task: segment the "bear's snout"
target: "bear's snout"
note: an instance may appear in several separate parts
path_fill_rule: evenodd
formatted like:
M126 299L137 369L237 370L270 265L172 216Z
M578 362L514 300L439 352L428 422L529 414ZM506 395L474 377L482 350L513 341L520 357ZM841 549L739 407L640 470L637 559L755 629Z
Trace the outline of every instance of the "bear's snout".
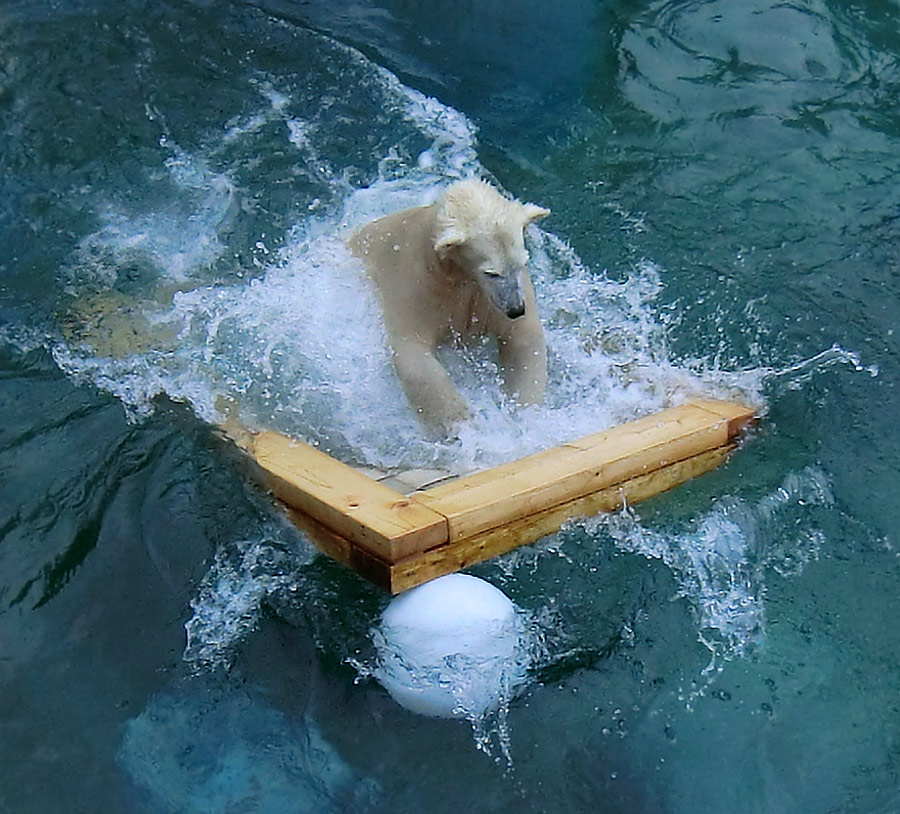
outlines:
M513 320L520 318L525 314L526 308L524 302L515 304L508 307L506 313L507 317Z

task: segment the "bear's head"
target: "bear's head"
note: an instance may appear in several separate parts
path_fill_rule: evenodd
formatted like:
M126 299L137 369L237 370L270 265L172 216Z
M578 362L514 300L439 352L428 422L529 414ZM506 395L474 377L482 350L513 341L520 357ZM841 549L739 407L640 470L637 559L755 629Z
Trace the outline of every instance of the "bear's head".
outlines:
M527 225L550 215L549 209L506 199L487 183L474 179L454 183L446 189L436 204L434 249L441 262L451 262L471 277L494 307L509 318L516 319L525 313L525 295L524 276L529 257L524 244L524 230Z

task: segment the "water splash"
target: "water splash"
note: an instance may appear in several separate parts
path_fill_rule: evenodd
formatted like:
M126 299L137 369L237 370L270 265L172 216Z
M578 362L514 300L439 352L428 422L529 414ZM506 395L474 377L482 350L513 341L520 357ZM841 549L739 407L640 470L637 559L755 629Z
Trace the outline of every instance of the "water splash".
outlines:
M153 172L148 180L165 199L148 201L148 206L135 207L136 211L119 202L107 201L98 203L97 217L102 225L100 229L82 238L72 260L64 270L67 291L78 299L92 289L102 291L135 284L139 280L139 291L153 290L154 284L177 285L209 269L226 249L219 236L219 230L234 214L236 194L234 181L225 173L214 171L205 157L185 151L169 137L163 135L158 143L164 156L162 171Z
M372 183L359 187L348 180L357 171L325 158L350 140L346 116L328 116L318 104L304 120L296 112L312 107L268 80L255 83L266 102L261 110L229 122L218 140L192 154L182 149L165 133L159 141L165 157L162 178L148 178L149 188L164 187L165 204L142 215L140 204L129 207L98 201L99 230L83 238L66 272L71 303L63 324L63 340L51 343L59 367L80 381L90 381L120 397L132 417L147 416L158 393L190 403L202 418L218 422L220 397L243 403L246 420L292 430L312 440L341 442L343 428L352 434L360 413L371 411L373 393L379 394L377 404L414 437L418 431L394 378L375 300L359 264L342 244L352 227L398 207L427 203L435 197L443 180L479 173L472 126L460 113L408 88L353 50L329 41L327 47L357 75L377 114L369 129L380 138L384 151ZM318 193L283 241L260 234L250 247L251 266L245 269L224 236L236 231L245 190L238 191L241 166L263 132L296 153L297 170L313 176L310 188ZM385 450L387 460L399 453Z
M858 353L846 350L835 344L830 348L812 356L781 369L771 369L765 372L765 377L771 382L786 381L788 389L798 390L805 384L824 371L834 367L843 366L848 367L856 373L865 373L874 378L878 376L880 372L878 364L865 365Z
M708 674L719 669L724 661L744 656L765 642L765 617L764 600L767 572L771 569L784 576L798 575L808 563L817 559L825 541L825 534L817 525L815 507L831 507L834 501L827 475L815 467L788 474L776 490L753 503L736 498L723 498L687 532L675 533L645 528L631 509L592 521L595 526L606 530L620 549L664 562L672 571L679 583L679 596L688 599L696 618L699 639L711 652L711 662L703 673Z
M183 659L198 672L230 667L235 647L257 626L263 600L277 592L298 590L296 573L299 565L297 555L271 541L240 541L217 549L214 562L201 581L197 596L191 601L192 617L185 623L186 643Z
M399 80L352 49L329 41L327 47L352 75L377 112L366 135L378 138L379 157L373 175L360 184L362 170L339 163L353 137L328 86L317 89L326 101L314 106L305 96L311 88L290 87L273 76L253 79L261 107L227 122L221 133L191 155L165 134L161 140L165 186L173 194L162 210L128 215L101 202L101 229L83 239L73 258L69 280L73 302L63 340L52 343L54 356L63 371L117 394L133 418L148 415L158 394L189 403L204 420L221 424L224 404L246 424L271 427L310 441L345 460L382 466L435 466L461 472L487 467L701 396L742 399L764 412L767 387L785 381L790 388L843 361L860 370L863 362L837 346L787 368L724 369L719 359L674 360L656 300L662 288L660 268L648 260L637 264L623 281L588 268L564 241L532 225L526 238L551 361L547 403L516 411L504 396L491 343L448 350L443 357L474 415L450 442L436 443L423 434L394 374L377 299L359 261L348 252L343 241L354 227L398 208L431 202L447 180L484 172L477 157L474 126L459 112L400 84ZM310 201L280 238L258 234L242 261L227 238L239 220L243 163L258 152L264 133L266 150L292 155ZM139 285L123 286L136 273Z
M381 110L370 125L378 141L377 166L372 176L338 159L348 134L330 131L327 108L302 116L294 91L269 78L256 84L263 101L259 110L226 122L219 138L189 153L167 136L161 140L163 184L172 199L149 214L100 199L97 203L100 228L80 241L67 274L74 327L52 341L53 356L64 372L116 394L134 418L149 414L159 393L188 403L208 422L222 421L222 397L239 404L244 423L269 426L305 438L346 459L384 466L437 464L460 472L492 465L703 395L740 398L763 410L769 387L796 388L823 372L841 365L877 376L856 355L837 346L783 368L722 369L718 359L674 360L656 304L661 288L659 266L644 260L619 281L585 266L570 246L549 232L531 226L527 236L534 279L548 341L551 381L546 404L517 411L503 398L489 345L451 351L445 358L474 415L452 442L436 443L423 435L393 373L377 302L359 262L348 253L343 240L355 226L396 209L431 202L445 181L484 172L477 158L474 126L460 113L408 88L351 49L331 44ZM595 521L609 530L621 548L664 561L673 571L697 616L699 636L712 653L711 666L744 654L765 639L765 570L794 574L817 555L824 539L816 528L783 542L772 522L806 503L828 505L827 481L809 470L754 506L738 500L723 501L691 531L672 536L644 528L631 512ZM201 670L228 666L236 644L256 626L262 601L299 590L293 566L274 543L246 540L220 549L192 604L184 659ZM260 233L252 242L249 257L239 261L228 237L239 221L240 169L264 136L294 160L308 196L293 226L277 242ZM520 682L509 678L496 712L467 713L479 748L509 759L508 711ZM533 625L518 669L540 661L540 637ZM378 667L362 659L355 663L362 677Z
M427 665L417 655L411 658L390 639L380 627L375 627L369 632L375 651L366 658L350 658L346 660L357 672L357 681L372 680L391 686L400 675L402 684L414 692L418 689L446 693L454 699L453 717L464 719L470 724L476 748L497 762L505 762L508 771L513 769L512 744L509 717L511 706L530 682L532 673L549 658L546 617L517 607L514 617L495 630L496 637L512 645L509 649L501 646L502 653L461 653L446 657L440 663Z

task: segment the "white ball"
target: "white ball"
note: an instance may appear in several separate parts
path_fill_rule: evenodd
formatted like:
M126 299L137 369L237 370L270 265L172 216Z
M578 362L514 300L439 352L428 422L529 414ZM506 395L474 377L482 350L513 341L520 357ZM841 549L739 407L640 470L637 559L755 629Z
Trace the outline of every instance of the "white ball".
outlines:
M478 717L499 704L524 677L520 643L523 628L514 604L503 592L481 579L463 574L452 574L426 583L396 597L387 608L373 636L380 661L374 675L397 702L413 712L434 717Z

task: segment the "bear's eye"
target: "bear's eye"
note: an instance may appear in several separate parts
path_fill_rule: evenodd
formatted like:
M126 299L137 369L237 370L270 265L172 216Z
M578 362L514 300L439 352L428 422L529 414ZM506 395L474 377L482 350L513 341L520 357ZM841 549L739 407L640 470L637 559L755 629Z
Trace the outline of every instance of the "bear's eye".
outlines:
M484 267L481 272L487 276L496 277L502 276L502 272L492 267Z

